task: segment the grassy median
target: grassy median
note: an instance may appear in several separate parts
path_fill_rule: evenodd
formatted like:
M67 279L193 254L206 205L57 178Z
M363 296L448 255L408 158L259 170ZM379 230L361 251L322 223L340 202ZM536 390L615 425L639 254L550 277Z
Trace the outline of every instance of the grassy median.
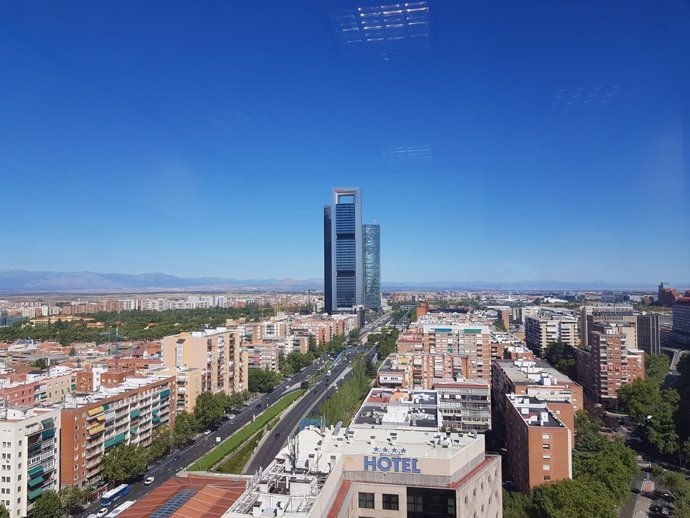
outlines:
M305 390L301 389L286 395L274 404L265 410L263 413L256 417L255 421L248 424L227 439L195 463L188 469L191 471L207 471L242 445L251 437L300 397L304 394Z

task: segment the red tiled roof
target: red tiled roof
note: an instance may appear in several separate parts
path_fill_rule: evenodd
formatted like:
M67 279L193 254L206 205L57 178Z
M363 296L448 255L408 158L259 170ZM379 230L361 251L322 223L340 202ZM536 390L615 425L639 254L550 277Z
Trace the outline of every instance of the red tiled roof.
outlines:
M120 515L121 518L145 518L149 516L180 491L187 489L198 489L197 493L173 514L173 518L220 518L235 501L239 498L246 488L246 481L215 477L206 477L189 475L185 478L175 476L140 500L136 504Z
M331 508L326 518L337 518L343 503L351 485L351 482L348 480L343 480L339 488L338 492Z

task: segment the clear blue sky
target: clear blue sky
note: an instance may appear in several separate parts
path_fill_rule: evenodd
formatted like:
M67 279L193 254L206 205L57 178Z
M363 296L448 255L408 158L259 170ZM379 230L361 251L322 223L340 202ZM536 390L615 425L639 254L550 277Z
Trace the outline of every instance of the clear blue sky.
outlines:
M690 3L686 1L469 2L427 1L428 12L409 16L402 29L383 29L384 42L355 40L354 35L373 30L348 31L347 20L369 2L234 1L166 2L112 1L1 2L0 7L0 196L3 217L0 268L117 272L161 272L179 275L247 278L322 277L322 207L334 186L362 186L365 219L382 225L382 273L384 281L475 280L534 280L687 281L690 277Z

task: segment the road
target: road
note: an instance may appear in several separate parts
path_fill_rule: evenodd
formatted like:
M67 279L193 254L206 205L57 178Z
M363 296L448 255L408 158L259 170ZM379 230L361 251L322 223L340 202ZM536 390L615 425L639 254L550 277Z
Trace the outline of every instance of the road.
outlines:
M240 412L233 418L223 422L219 429L207 435L203 434L198 437L195 442L183 449L172 453L152 466L140 481L133 484L130 492L123 500L118 501L117 505L127 500L138 500L165 482L179 471L187 467L214 447L218 436L224 440L253 419L253 415L258 415L284 395L287 388L308 379L321 365L315 363L306 368L301 372L277 386L273 392L254 399ZM88 507L79 516L84 517L97 511L100 507L100 503L94 503ZM144 486L142 479L153 475L155 480L150 486Z
M290 434L296 429L299 423L310 411L314 407L331 397L336 391L335 383L338 379L349 367L351 363L358 355L357 353L348 353L332 371L331 375L324 378L311 388L309 393L296 403L288 413L283 416L273 429L269 432L274 437L268 437L262 443L244 472L251 475L261 468L268 466L282 448Z

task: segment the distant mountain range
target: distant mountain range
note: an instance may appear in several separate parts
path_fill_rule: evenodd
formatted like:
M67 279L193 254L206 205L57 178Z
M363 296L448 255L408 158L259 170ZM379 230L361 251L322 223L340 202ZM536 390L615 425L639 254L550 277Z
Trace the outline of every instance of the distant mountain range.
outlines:
M0 293L12 294L33 293L98 293L145 292L236 289L249 290L284 290L299 291L309 289L318 289L323 287L323 281L319 279L296 280L292 279L274 279L242 280L214 277L186 278L158 273L130 274L86 272L65 272L10 270L0 270Z
M10 270L0 270L0 293L10 294L61 293L106 293L232 290L267 290L290 291L316 290L323 289L323 279L251 279L243 280L215 277L187 278L157 273L131 274L84 272L65 272ZM580 282L568 281L545 280L543 281L524 281L502 282L484 281L392 282L382 283L384 291L423 290L467 290L538 291L602 290L656 290L656 283L625 283L601 281L584 281ZM690 283L679 283L678 286L688 286Z

